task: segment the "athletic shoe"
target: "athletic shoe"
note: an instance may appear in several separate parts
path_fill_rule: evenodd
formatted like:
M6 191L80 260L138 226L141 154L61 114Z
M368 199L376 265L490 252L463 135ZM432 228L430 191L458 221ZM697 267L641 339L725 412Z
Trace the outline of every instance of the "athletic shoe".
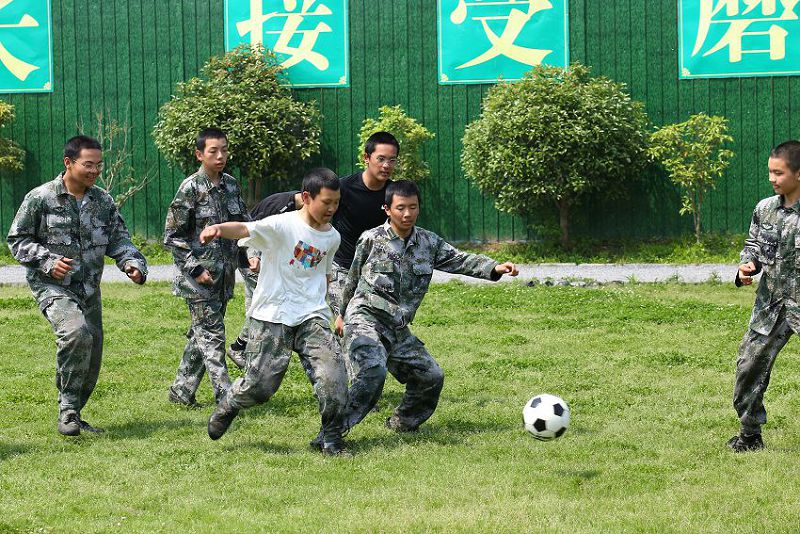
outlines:
M323 433L321 429L316 437L309 442L309 446L313 449L322 452L323 448Z
M225 434L234 419L238 415L239 410L231 407L226 400L222 400L217 406L209 419L207 428L209 437L213 440L217 440Z
M321 447L321 451L324 456L333 456L352 457L353 455L346 446L343 441L334 442L326 443Z
M727 446L735 452L739 453L764 449L764 445L761 434L746 435L744 434L739 434L734 436L727 442Z
M229 347L227 353L228 356L235 365L240 369L244 369L246 364L246 360L244 356L244 350L236 350L232 348L234 347Z
M173 386L170 386L168 394L168 398L169 402L191 408L195 408L199 407L199 405L194 398L188 399L185 398L178 393Z
M98 427L94 427L84 420L79 419L80 430L84 432L97 433L103 433L106 431L103 429Z
M397 432L404 433L418 432L419 426L410 427L403 424L400 420L398 416L394 415L386 419L385 424L386 427Z
M60 416L57 429L59 433L66 436L79 436L81 429L79 415L74 411L67 411Z

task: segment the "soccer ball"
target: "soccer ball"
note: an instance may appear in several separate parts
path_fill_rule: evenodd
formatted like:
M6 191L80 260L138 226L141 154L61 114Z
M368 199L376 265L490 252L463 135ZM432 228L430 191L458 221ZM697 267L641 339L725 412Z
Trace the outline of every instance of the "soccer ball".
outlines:
M554 395L544 393L534 397L527 402L523 409L523 427L537 439L543 441L550 441L563 435L569 426L570 418L570 411L565 401L559 397Z

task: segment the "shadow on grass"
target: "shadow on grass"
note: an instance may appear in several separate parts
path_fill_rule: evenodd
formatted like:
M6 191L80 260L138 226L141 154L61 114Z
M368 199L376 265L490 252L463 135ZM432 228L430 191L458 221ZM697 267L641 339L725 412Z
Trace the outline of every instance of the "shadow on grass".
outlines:
M4 461L12 457L32 452L33 448L29 447L11 443L0 443L0 461Z
M138 439L147 438L158 432L173 430L190 426L197 426L197 422L190 419L183 419L179 420L153 421L133 421L123 424L106 426L104 436L108 439L113 440L117 440L134 438Z

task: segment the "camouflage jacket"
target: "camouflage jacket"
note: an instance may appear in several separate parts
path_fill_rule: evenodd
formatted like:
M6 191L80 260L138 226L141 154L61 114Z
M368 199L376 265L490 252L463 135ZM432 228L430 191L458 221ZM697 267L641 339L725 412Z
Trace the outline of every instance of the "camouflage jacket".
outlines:
M747 239L740 255L740 265L752 261L762 275L757 291L750 324L750 328L759 333L768 335L777 321L781 308L785 305L787 320L795 332L800 332L800 308L798 304L798 277L800 266L800 202L788 208L782 206L783 198L776 195L760 201L754 210Z
M405 327L411 323L427 291L434 269L481 278L496 280L500 278L493 270L499 263L487 257L463 252L450 245L437 234L418 227L414 228L407 241L398 236L387 222L382 226L365 231L359 239L353 261L342 294L341 309L345 310L345 323L356 320L361 316L376 319L386 327L397 330Z
M173 294L191 300L219 299L226 301L232 298L235 279L235 271L238 265L238 247L235 240L216 239L206 245L200 244L199 235L206 226L231 221L250 221L237 181L230 175L223 173L219 184L215 187L202 169L186 178L181 184L168 210L166 221L164 243L171 248L176 269L173 285ZM207 269L213 280L213 285L201 285L194 279Z
M68 193L61 173L53 180L34 189L26 195L11 225L7 240L13 256L27 268L27 280L39 305L43 310L55 298L64 297L83 302L98 291L104 267L104 256L111 256L122 271L130 264L147 276L147 265L144 257L131 241L125 224L111 196L95 185L85 191L82 208L78 208L76 198ZM62 280L57 280L50 275L57 261L64 257L75 259L72 271Z

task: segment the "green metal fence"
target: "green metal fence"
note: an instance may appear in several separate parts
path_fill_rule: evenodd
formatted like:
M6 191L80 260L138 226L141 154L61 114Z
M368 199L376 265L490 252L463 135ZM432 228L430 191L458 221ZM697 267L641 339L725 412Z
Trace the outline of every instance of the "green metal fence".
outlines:
M161 236L166 207L183 175L169 168L153 146L150 134L159 107L170 98L176 83L194 76L210 55L223 53L223 0L53 0L54 93L2 96L16 107L17 121L2 133L18 141L28 152L24 173L0 176L0 228L4 235L25 192L54 176L62 168L61 151L65 139L77 133L80 125L91 125L97 112L130 124L133 164L138 170L155 174L155 179L125 207L124 214L133 232L151 237ZM299 98L318 101L323 117L322 153L318 162L344 175L355 171L356 135L365 116L376 116L378 106L398 104L437 135L424 151L432 171L432 179L422 187L425 200L421 224L454 241L524 239L533 235L522 220L499 213L463 176L459 161L464 127L479 115L481 101L489 86L439 86L436 80L436 2L432 0L350 0L351 87L340 89L310 89L296 92ZM676 0L572 0L570 4L570 58L592 66L594 72L627 83L634 98L643 101L654 125L679 121L700 110L730 118L737 156L727 175L708 201L704 226L711 231L744 231L756 200L769 194L765 165L770 146L799 134L800 79L791 77L697 80L678 80ZM690 219L678 217L678 193L662 175L647 175L626 200L610 202L590 201L577 211L573 234L597 236L661 236L690 231Z

